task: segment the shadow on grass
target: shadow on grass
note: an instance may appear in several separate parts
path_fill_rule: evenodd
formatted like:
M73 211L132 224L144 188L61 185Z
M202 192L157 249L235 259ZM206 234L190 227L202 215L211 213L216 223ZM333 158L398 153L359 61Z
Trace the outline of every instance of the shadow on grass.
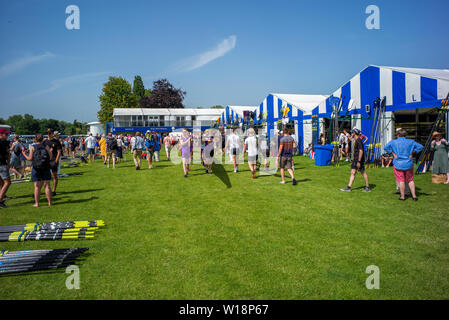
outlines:
M69 200L60 202L58 201L54 202L53 205L57 205L70 204L82 203L98 199L100 198L93 196L95 197L92 197L84 199Z
M57 194L75 194L91 192L100 191L104 190L104 188L99 188L95 189L85 189L81 190L67 191L59 192L58 190Z
M352 191L357 190L361 190L365 188L364 184L363 186L358 187L356 188L352 188ZM370 182L370 186L371 190L373 190L378 186L375 184L371 184Z
M218 177L226 186L228 188L232 188L232 184L231 183L228 175L223 165L221 164L214 164L213 167L213 171L214 175Z

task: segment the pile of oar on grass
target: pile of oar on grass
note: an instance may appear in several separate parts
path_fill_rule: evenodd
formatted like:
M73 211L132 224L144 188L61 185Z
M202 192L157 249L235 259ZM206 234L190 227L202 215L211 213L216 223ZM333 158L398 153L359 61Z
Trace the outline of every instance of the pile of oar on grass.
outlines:
M79 257L89 248L72 248L70 249L60 249L38 250L16 251L0 251L0 275L14 273L37 271L44 270L62 268L76 264Z
M0 242L4 242L8 241L13 242L19 242L33 240L69 240L92 239L94 238L96 232L100 230L100 228L105 226L104 220L96 220L94 221L72 221L64 222L38 223L32 223L21 225L0 226Z

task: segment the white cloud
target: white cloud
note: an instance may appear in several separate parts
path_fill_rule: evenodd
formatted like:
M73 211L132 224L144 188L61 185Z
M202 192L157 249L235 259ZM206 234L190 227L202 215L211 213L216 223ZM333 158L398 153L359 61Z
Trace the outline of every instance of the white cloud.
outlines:
M39 96L47 93L52 92L64 86L65 86L82 82L85 83L92 80L96 80L97 78L106 76L112 73L108 72L92 72L94 73L89 73L71 76L54 80L50 82L50 86L47 88L30 94L23 97L22 99Z
M191 71L201 67L218 58L223 56L230 51L235 48L237 39L236 35L232 35L227 38L223 40L214 48L210 50L194 56L186 59L178 63L175 67L176 71L181 71L179 72L187 71Z
M20 58L13 61L0 67L0 78L3 78L19 71L34 63L38 62L51 57L52 57L56 56L50 52L46 52L40 55L39 55Z

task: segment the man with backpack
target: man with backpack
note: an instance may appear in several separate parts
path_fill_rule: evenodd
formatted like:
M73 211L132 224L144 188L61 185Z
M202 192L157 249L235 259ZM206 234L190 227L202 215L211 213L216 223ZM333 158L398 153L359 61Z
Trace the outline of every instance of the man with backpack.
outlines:
M34 207L39 207L40 196L41 192L42 186L44 186L47 199L49 206L52 206L52 194L50 186L51 174L51 162L53 159L53 155L49 147L43 143L43 135L38 133L35 137L35 144L30 146L30 154L28 155L22 150L22 154L28 161L32 161L31 181L34 182L34 194L35 202Z
M107 168L111 167L110 166L110 160L112 157L112 161L113 167L115 170L115 165L116 159L115 157L117 148L118 148L117 140L113 137L111 132L109 132L107 137L106 140L106 156Z
M4 202L7 191L11 183L9 170L10 162L10 143L8 140L8 136L10 132L6 129L0 127L0 208L7 208L7 206Z
M48 146L52 154L52 159L53 159L50 163L50 168L52 176L53 184L52 192L52 196L56 196L56 190L58 183L58 175L59 163L61 156L62 150L62 146L59 141L60 140L55 137L55 132L50 129L47 131L48 137L44 142L44 146ZM56 134L58 133L57 131Z

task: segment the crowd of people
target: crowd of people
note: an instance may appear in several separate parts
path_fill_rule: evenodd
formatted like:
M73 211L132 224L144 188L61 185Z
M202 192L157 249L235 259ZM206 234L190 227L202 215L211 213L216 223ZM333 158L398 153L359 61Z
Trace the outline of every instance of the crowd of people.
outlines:
M62 139L59 133L49 129L46 135L36 134L32 142L27 145L17 135L9 139L10 131L0 128L0 208L8 208L5 203L12 176L16 179L23 179L28 172L34 185L34 206L38 208L42 187L44 189L48 205L52 206L52 197L56 196L62 158L79 156L93 163L99 157L107 168L115 168L117 163L121 162L129 151L132 155L136 170L141 170L142 161L147 161L148 169L152 169L154 163L160 162L161 147L164 146L167 160L171 160L174 153L181 158L184 177L188 178L195 149L200 151L200 162L204 167L206 174L213 174L213 162L223 155L228 156L234 173L238 173L240 164L247 153L247 161L252 179L257 179L257 170L268 173L270 159L275 159L275 172L280 168L281 184L285 184L285 170L290 174L292 185L296 185L293 156L298 153L298 146L288 127L281 131L276 130L275 137L270 142L264 134L257 135L254 129L250 128L245 133L231 129L226 137L224 132L206 130L203 134L185 129L179 134L161 134L154 132L115 135L111 133L99 136L75 137L71 135ZM384 148L385 152L381 158L383 168L393 165L399 200L405 200L405 193L409 190L414 201L418 200L415 189L413 173L413 157L422 150L423 146L416 142L406 138L407 132L401 128L397 133L397 139L391 141ZM371 192L368 176L365 169L365 144L368 139L359 129L355 128L349 132L345 128L339 136L340 150L338 155L341 160L351 161L351 172L348 185L340 191L351 191L357 172L361 173L365 182L364 192ZM449 184L449 168L448 153L449 145L441 133L435 131L431 147L434 152L433 173L447 175L446 184ZM305 154L312 152L312 145L304 150ZM325 142L322 135L320 141Z

